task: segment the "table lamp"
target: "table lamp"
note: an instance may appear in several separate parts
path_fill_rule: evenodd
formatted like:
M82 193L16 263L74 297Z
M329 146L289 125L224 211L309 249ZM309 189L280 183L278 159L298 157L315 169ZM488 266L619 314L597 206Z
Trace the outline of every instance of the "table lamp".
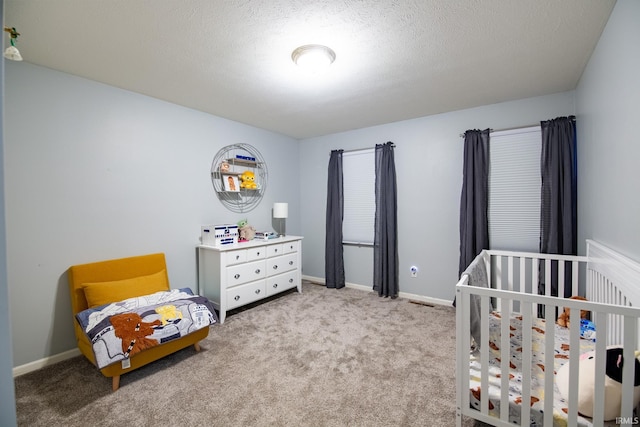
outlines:
M285 236L286 224L286 219L288 216L288 203L276 202L273 206L273 217L280 220L281 230L278 230L278 232L281 236Z

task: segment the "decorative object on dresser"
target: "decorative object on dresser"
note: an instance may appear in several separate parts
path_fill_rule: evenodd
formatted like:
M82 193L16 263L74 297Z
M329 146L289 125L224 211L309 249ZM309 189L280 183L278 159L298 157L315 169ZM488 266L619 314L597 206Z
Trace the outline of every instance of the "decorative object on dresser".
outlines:
M298 292L302 292L301 281L301 242L303 238L299 236L287 236L268 240L255 239L251 241L232 245L220 246L198 245L198 266L199 292L213 302L214 307L219 311L219 320L222 325L227 311L271 296L283 291L297 287Z
M276 202L273 206L273 218L278 219L280 223L278 232L281 236L285 236L286 226L286 218L288 218L288 203Z
M255 236L256 231L254 227L248 224L248 219L242 219L237 223L239 232L239 242L244 242L252 240Z
M201 226L201 243L204 245L218 246L238 243L239 231L238 225L234 224L223 224L219 225L205 225Z

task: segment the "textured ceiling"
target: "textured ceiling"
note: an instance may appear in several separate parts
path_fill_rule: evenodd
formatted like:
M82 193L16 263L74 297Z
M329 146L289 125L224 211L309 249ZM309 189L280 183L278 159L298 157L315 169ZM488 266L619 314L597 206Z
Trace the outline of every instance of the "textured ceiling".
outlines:
M298 138L304 138L478 106L574 89L614 6L616 0L264 0L5 0L5 25L17 28L21 35L16 44L26 61ZM291 52L301 44L326 44L336 52L337 59L327 72L311 77L300 72L291 61Z

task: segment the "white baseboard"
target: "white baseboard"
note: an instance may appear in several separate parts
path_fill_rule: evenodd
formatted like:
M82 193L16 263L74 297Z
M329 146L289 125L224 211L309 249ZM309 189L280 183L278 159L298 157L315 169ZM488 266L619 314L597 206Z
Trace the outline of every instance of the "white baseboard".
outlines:
M421 302L435 305L452 306L452 301L435 298L414 294L403 292L399 292L399 297L402 298ZM356 289L368 292L373 292L372 288L368 286L346 282L345 285L347 287ZM316 283L325 284L325 280L324 278L302 275L302 278Z
M23 375L68 359L78 356L81 354L78 348L71 350L28 363L23 365L18 366L13 368L13 376L14 378L18 376Z

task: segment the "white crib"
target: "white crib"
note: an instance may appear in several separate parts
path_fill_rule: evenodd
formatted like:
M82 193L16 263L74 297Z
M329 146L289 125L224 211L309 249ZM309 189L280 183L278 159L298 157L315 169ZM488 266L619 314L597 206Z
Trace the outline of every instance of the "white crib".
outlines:
M599 243L587 240L587 256L570 256L487 250L478 255L456 284L457 324L456 328L457 344L457 426L461 425L463 415L496 426L531 425L604 426L604 380L606 347L610 345L624 345L623 356L625 361L633 361L640 342L638 324L640 316L640 264L629 259ZM578 414L578 351L567 351L564 362L554 347L561 332L566 334L566 349L580 349L587 340L581 339L579 326L560 331L555 321L564 306L571 309L570 324L580 326L580 310L587 310L596 326L595 353L595 383L593 417L589 419ZM619 425L638 423L633 406L634 363L624 363L623 372L621 417L615 421ZM570 392L561 409L557 408L558 390L555 386L555 369L568 360ZM513 350L510 335L516 321L521 328L520 367L529 367L517 373L517 390L511 382ZM552 296L550 283L556 282L561 294L566 280L570 280L573 295L586 296L588 302ZM532 335L540 323L547 326L537 343ZM490 351L501 356L492 360L494 376L490 376ZM472 331L479 338L478 349L470 351L476 343L471 337ZM535 392L544 398L533 397L533 384L543 387ZM489 342L491 336L499 336L497 344ZM544 292L539 291L538 282L544 283ZM532 360L534 354L540 356L543 360ZM488 315L493 310L499 314Z

